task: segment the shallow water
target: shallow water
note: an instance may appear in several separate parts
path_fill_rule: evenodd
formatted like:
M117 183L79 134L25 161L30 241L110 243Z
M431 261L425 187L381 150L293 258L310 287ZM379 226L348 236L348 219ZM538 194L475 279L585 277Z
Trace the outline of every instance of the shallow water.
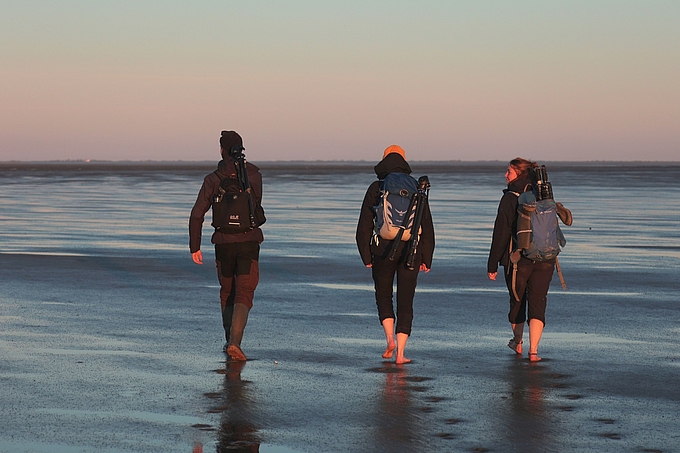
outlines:
M501 283L487 281L485 270L492 225L503 185L504 165L413 164L414 175L428 174L432 185L430 196L437 240L432 272L421 275L416 298L414 329L408 351L414 363L401 368L380 359L384 341L375 313L370 275L360 262L353 239L356 220L366 187L373 179L372 164L302 165L263 162L265 223L261 260L262 277L243 347L251 359L242 368L224 363L213 265L193 265L187 247L188 214L209 165L3 165L0 174L0 283L1 418L0 451L145 451L191 451L195 444L208 451L233 449L268 452L370 451L673 451L679 443L677 372L679 363L677 318L679 245L680 166L549 165L556 198L574 211L574 226L564 229L568 243L559 259L569 288L563 292L556 277L549 297L548 322L541 346L544 360L535 366L513 356L507 346L506 293ZM212 262L209 220L204 230L205 263Z

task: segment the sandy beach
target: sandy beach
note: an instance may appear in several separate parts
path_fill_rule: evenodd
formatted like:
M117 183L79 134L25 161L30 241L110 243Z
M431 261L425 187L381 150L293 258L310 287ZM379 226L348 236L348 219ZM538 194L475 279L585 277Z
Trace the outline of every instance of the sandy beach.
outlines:
M432 272L420 275L412 334L406 354L413 362L402 367L381 358L385 341L377 318L370 274L361 264L353 240L356 211L372 175L329 168L297 172L295 167L272 170L263 165L267 222L260 263L261 278L242 347L250 360L238 366L225 362L213 252L204 237L205 265L194 265L186 248L186 221L203 169L149 180L150 169L55 173L47 169L4 174L2 197L4 210L0 264L0 453L28 453L254 451L269 453L361 452L680 452L680 402L677 303L680 297L678 281L677 214L664 206L678 204L677 169L649 169L667 187L665 199L656 201L641 169L556 168L553 173L557 195L574 212L575 226L564 232L569 242L560 258L568 287L564 292L553 278L539 364L517 356L508 348L507 293L502 283L489 281L484 273L491 226L502 186L502 172L480 172L474 167L427 170L433 185L431 202L438 242ZM27 184L43 195L38 198L26 196ZM338 177L347 191L337 197ZM597 173L598 179L584 178L581 171ZM570 180L594 182L569 186Z
M86 257L25 256L0 254L0 275L3 281L1 354L2 406L3 428L0 443L2 452L189 452L198 444L206 451L308 452L414 451L678 451L680 429L675 300L661 301L646 309L635 308L637 295L620 275L622 291L615 295L593 291L567 297L554 290L551 317L542 345L543 362L532 364L508 350L502 291L452 288L451 292L424 289L418 298L414 334L408 348L413 363L399 367L380 358L383 342L371 302L370 284L353 268L330 262L344 285L329 284L323 268L310 259L288 260L268 258L261 265L270 282L260 288L243 347L251 359L238 367L225 362L213 294L216 290L211 273L185 260L106 259ZM436 289L449 273L444 269L426 285ZM636 310L636 318L612 314ZM664 281L647 281L662 291ZM570 271L572 279L589 279Z

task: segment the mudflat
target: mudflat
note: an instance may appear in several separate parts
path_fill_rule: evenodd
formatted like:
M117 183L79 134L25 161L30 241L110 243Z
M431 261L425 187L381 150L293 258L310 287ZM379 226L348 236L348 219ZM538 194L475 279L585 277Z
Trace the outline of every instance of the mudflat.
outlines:
M207 217L203 239L204 265L194 265L188 252L187 218L203 177L213 166L147 165L63 168L53 165L14 167L0 174L2 217L0 239L0 453L256 451L268 453L354 452L581 452L673 452L680 446L678 313L680 252L679 246L680 165L548 165L556 199L573 210L574 226L563 229L568 243L559 257L568 288L564 291L553 277L538 364L509 350L508 295L502 281L490 282L486 276L486 258L506 165L412 164L415 177L428 173L432 186L430 194L437 244L431 273L419 275L413 330L406 354L413 362L401 367L381 357L386 345L376 311L370 271L361 264L354 242L354 228L365 189L375 178L369 165L262 164L266 221L260 260L261 277L242 346L248 362L230 364L224 355L217 282Z

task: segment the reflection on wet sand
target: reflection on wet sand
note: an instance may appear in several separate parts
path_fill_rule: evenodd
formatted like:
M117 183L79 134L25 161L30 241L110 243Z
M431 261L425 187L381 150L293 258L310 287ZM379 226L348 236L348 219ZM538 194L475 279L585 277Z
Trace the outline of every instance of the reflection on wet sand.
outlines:
M241 379L241 373L247 362L226 362L226 367L222 395L222 399L226 407L222 413L218 430L218 439L217 452L255 453L259 451L260 441L257 435L258 429L254 420L254 406L255 402L252 393L249 388L250 382Z
M260 440L257 435L258 425L254 419L255 401L252 391L249 387L252 383L241 379L241 373L247 362L233 362L227 361L225 368L216 370L217 374L224 374L223 389L219 392L205 394L210 398L215 400L215 405L208 412L221 414L217 437L216 453L258 453L260 448ZM193 453L203 453L202 444L197 444L194 448Z
M413 384L409 374L408 366L391 363L384 363L381 367L368 370L384 374L385 379L381 394L378 395L376 408L370 440L374 445L366 451L373 451L377 452L384 451L396 452L407 451L419 451L420 438L419 433L423 431L411 392L419 390Z
M507 369L510 394L510 410L498 412L502 418L503 430L507 438L508 445L518 448L518 451L557 451L554 438L554 433L550 431L552 425L550 412L546 410L545 393L548 375L544 364L531 363L518 357L513 359Z

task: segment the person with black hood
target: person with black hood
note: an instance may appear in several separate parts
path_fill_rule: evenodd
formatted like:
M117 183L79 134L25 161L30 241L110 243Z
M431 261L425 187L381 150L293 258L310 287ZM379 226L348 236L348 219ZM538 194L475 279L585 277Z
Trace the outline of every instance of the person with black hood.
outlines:
M547 295L555 266L555 259L540 261L534 261L518 254L519 260L513 264L510 255L516 248L514 239L517 229L517 209L519 196L524 192L533 190L529 169L539 166L534 162L518 157L509 162L505 177L507 186L501 199L494 225L492 240L487 266L488 278L496 281L499 264L503 266L506 282L510 295L510 308L508 317L513 334L508 345L518 355L522 355L524 325L528 316L530 346L528 355L531 361L540 361L538 354L538 346L544 329ZM515 291L512 287L512 273L513 266L517 267ZM519 301L514 292L521 295Z
M220 285L220 298L223 324L226 341L223 350L234 361L245 361L246 357L241 348L241 344L250 309L253 305L254 293L259 281L259 257L260 245L264 239L261 229L257 226L240 233L227 233L215 230L210 241L214 244L218 278ZM220 139L220 148L222 159L218 164L217 170L206 176L190 215L189 226L190 250L193 261L197 264L204 264L201 249L202 228L205 214L213 205L223 180L227 178L237 178L236 160L232 157L244 151L241 135L234 131L222 131ZM262 191L262 178L258 167L249 162L245 162L252 195L252 200L258 207L261 203Z
M413 314L413 303L419 271L430 272L435 244L434 229L429 204L425 203L421 227L420 238L416 252L414 270L409 270L405 263L408 248L407 241L400 241L396 257L393 261L388 258L393 242L380 237L373 226L376 214L375 208L379 203L381 195L381 182L390 173L402 173L409 175L413 172L405 159L405 152L400 146L393 145L384 150L383 159L373 168L379 180L372 183L368 188L363 201L356 232L356 241L362 261L367 268L371 268L379 319L383 327L387 343L387 348L381 357L389 359L393 357L396 348L396 363L401 364L411 362L404 355L405 346L411 333ZM393 305L393 283L396 274L397 281L396 318Z

